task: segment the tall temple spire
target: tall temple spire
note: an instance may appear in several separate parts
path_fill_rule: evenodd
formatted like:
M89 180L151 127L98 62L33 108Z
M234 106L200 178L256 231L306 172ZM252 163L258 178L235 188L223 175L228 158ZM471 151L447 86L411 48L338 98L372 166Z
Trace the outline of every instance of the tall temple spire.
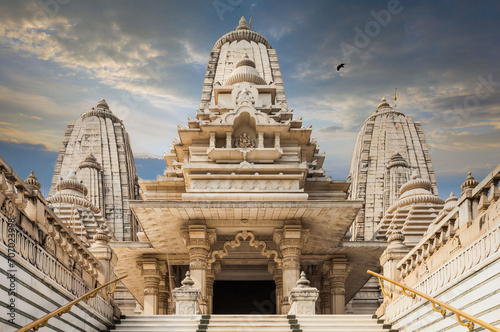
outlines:
M95 107L81 114L80 118L74 123L69 124L62 142L55 168L49 196L54 196L57 192L57 186L60 178L73 171L77 172L77 176L81 179L88 190L88 199L99 208L117 239L122 240L135 240L138 226L136 221L129 209L129 200L138 199L138 188L136 171L129 138L122 121L111 112L105 99L101 98Z
M423 180L429 181L431 194L437 195L438 193L435 175L424 133L420 122L415 121L401 112L392 108L386 99L382 98L376 109L364 122L358 136L352 160L350 173L352 181L350 199L360 199L365 202L365 206L360 212L352 228L353 240L369 240L375 237L381 220L387 209L399 198L401 186L410 180L412 169L417 170Z

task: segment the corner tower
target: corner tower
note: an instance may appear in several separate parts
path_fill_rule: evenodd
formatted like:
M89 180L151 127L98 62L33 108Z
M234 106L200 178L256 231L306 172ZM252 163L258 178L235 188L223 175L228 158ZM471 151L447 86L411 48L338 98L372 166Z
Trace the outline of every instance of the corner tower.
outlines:
M130 211L128 202L139 197L136 170L129 138L122 121L111 112L106 101L102 98L95 107L88 111L84 112L76 122L68 124L59 152L55 167L49 195L54 196L57 191L57 183L69 173L74 172L88 190L87 197L90 202L99 208L117 240L135 240L137 230L137 221Z
M374 113L365 120L358 135L351 165L350 176L352 181L350 198L364 200L364 205L352 226L353 240L373 240L379 228L379 224L386 210L399 198L401 186L410 180L411 174L415 171L424 180L429 182L431 194L438 196L436 179L427 144L421 123L413 120L401 112L392 108L384 97Z

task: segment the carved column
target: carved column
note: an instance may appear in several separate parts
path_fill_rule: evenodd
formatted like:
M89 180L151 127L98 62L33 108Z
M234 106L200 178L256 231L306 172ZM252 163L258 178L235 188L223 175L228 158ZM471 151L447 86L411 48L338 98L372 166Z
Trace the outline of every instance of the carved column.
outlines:
M190 257L190 265L191 277L194 282L194 287L200 290L201 294L200 309L202 314L208 314L207 281L207 263L210 246L209 235L205 225L190 225L188 231L186 243Z
M153 258L144 258L138 264L141 269L144 282L144 315L157 315L159 312L159 287L161 279L165 272L164 265L160 263L157 259Z
M281 145L280 147L280 132L275 132L274 135L275 140L274 145L274 146L276 149L280 149Z
M276 314L282 314L281 308L281 304L283 296L283 279L281 265L278 264L273 262L274 263L269 263L268 267L268 271L272 274L276 285L275 297L276 305Z
M214 132L209 132L209 147L210 149L214 149L216 146L216 133Z
M226 132L226 147L227 149L231 149L232 147L232 132L228 131L230 132Z
M331 262L331 267L329 277L331 292L331 314L345 314L345 281L351 268L351 264L344 258L333 258Z
M216 273L220 272L220 262L213 262L215 263L211 264L211 268L207 269L207 313L212 315L213 311L213 283L214 285L215 277Z
M258 132L258 146L256 147L260 148L264 148L264 132Z
M331 268L331 262L325 261L323 264L323 273L321 282L320 299L320 306L322 314L331 314L331 289L329 280L329 276Z
M282 272L283 294L281 302L281 313L288 313L290 306L288 297L291 291L295 286L296 282L299 278L300 270L300 258L302 247L306 237L307 232L306 230L302 230L300 225L286 225L284 229L279 233L281 238L279 242L283 259L282 264Z

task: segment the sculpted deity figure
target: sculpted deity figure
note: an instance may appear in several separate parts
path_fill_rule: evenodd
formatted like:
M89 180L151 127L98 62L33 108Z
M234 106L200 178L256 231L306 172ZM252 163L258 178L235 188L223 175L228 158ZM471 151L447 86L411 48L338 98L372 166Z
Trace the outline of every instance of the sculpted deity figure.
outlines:
M236 147L241 148L254 148L255 146L255 140L252 138L248 137L248 134L243 132L237 140L237 142Z

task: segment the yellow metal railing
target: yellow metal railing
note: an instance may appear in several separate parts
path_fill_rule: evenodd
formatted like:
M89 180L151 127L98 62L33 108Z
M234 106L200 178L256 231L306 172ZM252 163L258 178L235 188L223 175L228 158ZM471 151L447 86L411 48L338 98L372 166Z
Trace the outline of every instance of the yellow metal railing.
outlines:
M46 326L49 319L57 315L61 316L62 314L67 313L71 310L72 306L81 301L85 299L89 299L94 297L98 294L100 290L114 283L112 290L106 290L106 294L109 295L114 293L116 289L118 282L123 279L127 277L127 274L102 285L97 288L74 300L50 313L23 327L15 332L24 332L32 329L36 331L40 328Z
M444 318L446 314L446 310L453 312L456 316L457 320L459 324L466 327L471 331L474 329L474 323L475 323L491 331L496 332L500 332L500 328L498 328L479 319L460 310L449 305L434 298L409 287L384 276L369 270L366 272L378 278L381 289L384 295L392 299L393 294L386 292L383 286L382 279L395 285L401 288L404 295L410 297L414 299L417 295L431 302L434 311L441 313ZM470 322L465 323L461 320L464 318ZM439 306L440 308L436 307Z

